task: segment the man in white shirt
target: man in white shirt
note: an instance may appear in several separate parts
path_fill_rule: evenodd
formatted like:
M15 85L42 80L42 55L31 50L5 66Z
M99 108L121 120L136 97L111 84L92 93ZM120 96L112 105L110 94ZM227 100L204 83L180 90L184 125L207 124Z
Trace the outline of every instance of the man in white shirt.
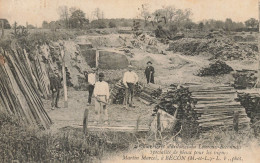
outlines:
M102 118L103 120L105 125L109 124L108 123L108 111L106 105L108 104L109 98L109 86L107 82L103 81L104 79L104 75L105 74L101 73L99 75L99 81L95 83L94 93L95 101L95 105L96 121L93 123L101 122Z
M123 80L123 84L124 84L126 88L126 92L125 103L127 108L128 105L128 103L130 107L134 107L133 104L134 88L135 85L138 81L138 76L135 72L131 71L133 70L133 66L129 65L128 67L128 71L124 73Z
M94 86L96 82L96 70L97 69L93 68L92 69L88 75L89 90L88 104L90 105L91 104L91 100L94 89Z

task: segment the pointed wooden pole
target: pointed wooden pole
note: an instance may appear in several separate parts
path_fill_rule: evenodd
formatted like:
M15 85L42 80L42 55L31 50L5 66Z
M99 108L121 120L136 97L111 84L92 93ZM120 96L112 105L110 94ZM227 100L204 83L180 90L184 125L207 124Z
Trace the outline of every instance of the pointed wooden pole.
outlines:
M1 22L2 34L1 36L3 39L4 35L4 20L2 20Z
M66 80L66 76L65 65L65 58L64 45L61 46L61 51L62 65L62 69L63 81L64 95L64 108L67 108L68 106L68 100L67 87L66 82L67 84Z
M255 86L256 88L260 88L260 0L258 0L258 9L259 19L258 17L259 20L258 29L259 27L258 32L258 36L257 34L258 38L258 65L257 80Z

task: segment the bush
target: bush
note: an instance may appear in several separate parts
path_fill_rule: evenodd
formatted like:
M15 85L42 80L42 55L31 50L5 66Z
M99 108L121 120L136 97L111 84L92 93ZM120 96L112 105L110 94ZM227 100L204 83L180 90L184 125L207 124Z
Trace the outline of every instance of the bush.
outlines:
M109 24L109 28L116 28L116 24L114 22L110 21Z
M169 30L172 34L176 34L178 32L178 28L176 24L170 24L169 26Z
M91 23L91 27L94 28L102 29L107 27L106 23L104 22L106 21L100 20L93 20Z

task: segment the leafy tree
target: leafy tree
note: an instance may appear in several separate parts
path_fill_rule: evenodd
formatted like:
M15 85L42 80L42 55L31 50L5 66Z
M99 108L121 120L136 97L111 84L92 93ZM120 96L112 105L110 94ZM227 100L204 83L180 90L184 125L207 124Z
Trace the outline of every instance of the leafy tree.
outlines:
M11 29L11 25L10 25L8 20L6 19L0 19L0 28L2 28L2 21L4 24L4 29Z
M58 8L58 12L60 16L60 19L64 21L65 23L65 27L68 28L69 28L70 24L69 26L69 11L67 6L61 6Z
M99 28L100 29L108 27L107 26L104 20L93 20L91 23L91 27L94 28Z
M257 27L258 23L258 19L257 21L255 18L251 18L245 21L245 23L246 27L249 28L253 28Z
M89 23L88 19L85 18L85 14L82 10L78 9L74 10L71 14L70 19L70 23L72 28L82 28L84 25Z
M198 25L198 29L201 31L205 30L204 29L204 23L202 22L201 21Z
M196 26L197 25L193 22L189 20L187 21L185 21L183 26L185 27L183 28L187 28L185 29L190 30Z
M225 22L225 27L226 31L231 31L233 28L233 23L232 19L228 18L227 18Z
M145 25L146 27L148 23L148 19L152 16L150 16L149 8L149 4L145 3L147 4L142 4L140 9L139 7L138 10L140 10L140 16L144 19L145 23Z
M94 13L92 13L95 18L99 20L99 19L103 19L104 17L104 13L99 9L101 8L97 8L92 12Z
M47 21L43 21L42 24L42 28L46 29L49 28L49 23Z
M109 24L109 28L115 28L116 26L116 24L112 21L110 21Z

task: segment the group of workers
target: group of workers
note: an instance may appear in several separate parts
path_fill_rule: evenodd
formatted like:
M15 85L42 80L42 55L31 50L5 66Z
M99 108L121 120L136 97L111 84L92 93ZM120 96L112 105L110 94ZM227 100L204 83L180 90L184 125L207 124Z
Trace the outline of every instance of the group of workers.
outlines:
M97 72L97 68L93 68L88 72L84 74L86 78L89 85L88 89L89 93L88 100L88 105L91 105L92 100L92 96L94 96L95 114L95 120L94 124L100 123L102 120L106 126L108 123L108 111L107 106L109 103L109 96L110 96L108 83L104 81L104 73L99 73L98 76L98 80L96 80ZM138 75L133 71L133 67L134 66L130 65L128 67L128 71L125 72L123 76L123 83L125 87L126 92L125 95L125 108L131 107L135 107L133 103L134 91L135 84L138 82ZM52 104L51 102L52 109L57 108L59 108L58 105L59 96L61 87L61 79L59 75L57 68L52 75L50 77L50 88L52 95ZM148 63L147 61L147 66L144 72L147 80L147 84L150 83L154 83L154 72L155 72L151 61L149 61Z

